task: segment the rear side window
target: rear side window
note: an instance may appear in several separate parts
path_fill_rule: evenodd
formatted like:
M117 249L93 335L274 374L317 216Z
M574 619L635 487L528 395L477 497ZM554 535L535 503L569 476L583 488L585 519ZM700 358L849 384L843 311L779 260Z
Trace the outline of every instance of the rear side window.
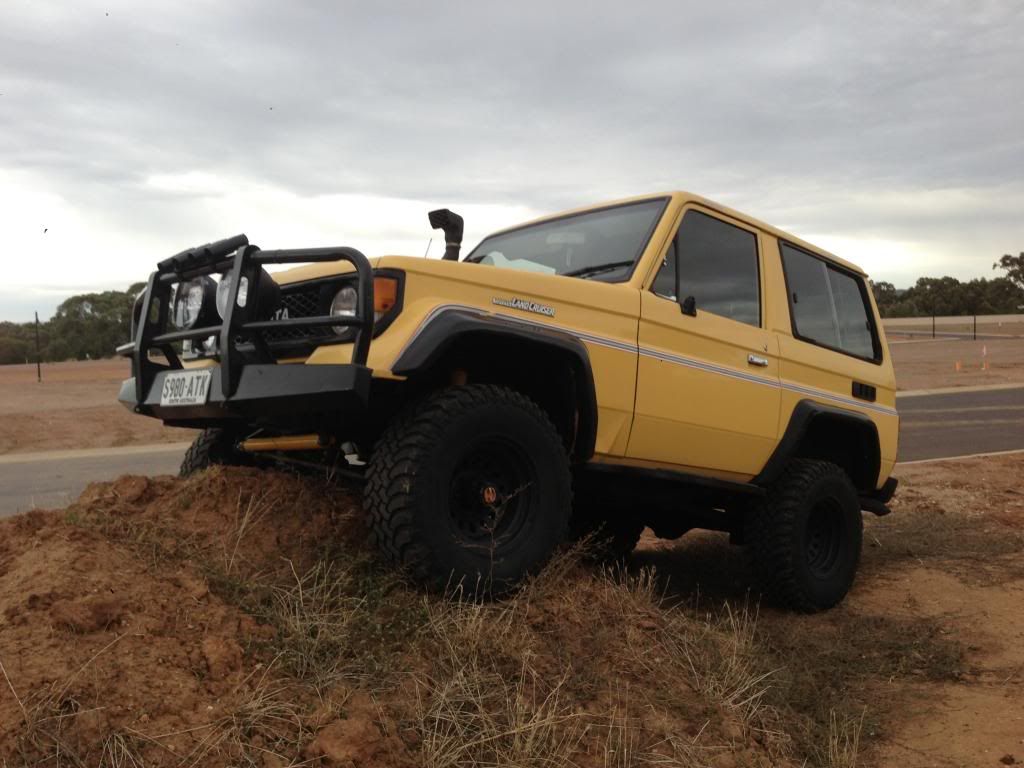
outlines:
M654 292L667 298L682 300L690 296L694 297L697 311L704 311L754 326L760 326L760 298L757 242L754 234L698 211L691 210L685 214L672 247L652 286ZM676 278L678 272L679 296L676 295Z
M879 359L876 338L862 280L803 251L783 243L781 249L794 330L798 337L854 356L875 361Z

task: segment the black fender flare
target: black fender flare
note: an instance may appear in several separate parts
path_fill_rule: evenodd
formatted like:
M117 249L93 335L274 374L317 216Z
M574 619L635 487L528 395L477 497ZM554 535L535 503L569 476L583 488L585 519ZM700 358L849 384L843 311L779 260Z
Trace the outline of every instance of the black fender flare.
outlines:
M568 332L534 323L460 308L443 309L426 320L399 354L391 370L396 375L412 377L419 371L428 370L459 342L471 338L483 337L498 340L511 340L556 350L571 363L576 384L578 421L576 431L574 458L583 462L592 457L596 441L597 419L597 402L593 371L586 346L579 338Z
M795 405L786 429L779 443L761 471L751 482L762 487L772 484L782 473L787 463L797 455L797 450L816 419L826 417L851 424L868 435L863 445L866 464L863 479L853 478L860 493L873 492L881 466L880 444L876 425L870 418L862 413L824 404L806 398Z

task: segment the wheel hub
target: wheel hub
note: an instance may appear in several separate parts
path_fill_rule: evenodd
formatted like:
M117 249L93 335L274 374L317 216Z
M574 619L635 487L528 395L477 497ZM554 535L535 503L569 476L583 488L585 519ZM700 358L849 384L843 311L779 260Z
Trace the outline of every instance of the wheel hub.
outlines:
M496 438L489 438L466 447L463 457L457 462L450 484L449 511L460 537L475 541L489 541L514 535L520 528L528 506L524 493L531 483L531 469L528 461L514 445Z

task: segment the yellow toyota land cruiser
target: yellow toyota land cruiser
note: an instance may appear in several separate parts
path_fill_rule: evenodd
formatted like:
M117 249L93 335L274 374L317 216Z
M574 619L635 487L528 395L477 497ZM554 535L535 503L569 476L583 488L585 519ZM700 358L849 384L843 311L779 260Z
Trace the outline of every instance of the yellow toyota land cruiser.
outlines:
M133 375L121 387L120 401L169 425L202 429L181 466L184 474L215 463L329 466L364 483L365 511L372 538L387 558L427 585L464 583L498 594L541 566L563 541L591 534L605 555L625 556L647 526L661 538L676 538L695 528L724 531L750 551L760 589L798 611L824 610L840 601L853 583L862 543L862 510L884 515L893 492L898 429L893 368L867 279L860 269L784 232L698 196L677 191L575 210L494 233L459 261L463 221L448 209L430 213L430 223L447 235L443 260L392 256L369 259L350 247L261 251L242 235L185 251L158 264L136 306L132 341L118 350L133 360ZM266 265L305 264L270 275Z

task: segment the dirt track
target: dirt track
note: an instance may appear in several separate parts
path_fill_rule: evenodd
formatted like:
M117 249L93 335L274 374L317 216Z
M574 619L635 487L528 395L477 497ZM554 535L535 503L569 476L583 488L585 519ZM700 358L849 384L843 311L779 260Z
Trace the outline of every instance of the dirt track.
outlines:
M889 343L896 371L898 389L905 390L979 386L1014 383L1024 384L1024 338L983 341L957 340L920 340Z
M43 382L38 384L35 365L0 365L0 454L60 449L109 447L189 440L190 431L166 428L156 420L135 416L116 401L121 380L130 377L130 363L123 359L43 364Z

